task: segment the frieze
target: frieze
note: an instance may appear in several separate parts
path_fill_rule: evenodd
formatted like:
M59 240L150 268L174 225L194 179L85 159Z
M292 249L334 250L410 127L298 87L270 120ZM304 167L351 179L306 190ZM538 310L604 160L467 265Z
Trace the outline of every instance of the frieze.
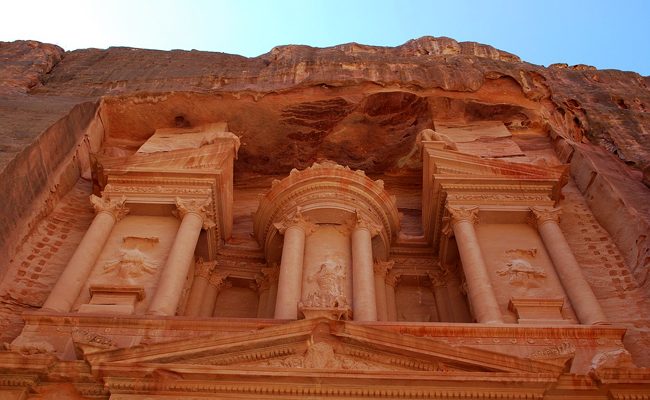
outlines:
M570 355L575 354L576 350L575 346L569 342L554 346L548 347L542 350L537 351L529 355L530 359L538 358L553 357L563 355Z
M173 194L196 195L210 195L212 191L211 189L186 188L155 186L120 186L111 184L107 184L104 188L104 191L111 192L141 193L150 194Z
M108 338L87 330L83 330L78 328L72 328L71 333L74 342L80 342L102 347L111 348L116 348L118 347L117 343L112 340Z
M497 193L493 194L447 194L447 201L459 201L463 200L470 201L517 201L530 202L547 201L551 201L549 196L522 195L502 194Z

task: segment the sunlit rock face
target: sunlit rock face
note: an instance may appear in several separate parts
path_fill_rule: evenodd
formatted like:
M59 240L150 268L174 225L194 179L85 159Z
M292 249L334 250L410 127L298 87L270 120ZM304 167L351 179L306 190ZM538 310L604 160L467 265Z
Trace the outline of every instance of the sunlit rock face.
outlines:
M425 148L433 161L445 158L438 153L452 152L445 173L458 175L459 181L499 169L499 179L521 179L534 187L529 174L554 177L552 202L564 208L560 228L584 276L612 329L585 343L572 368L585 375L592 353L624 346L625 366L650 367L650 278L650 113L650 78L635 73L561 64L544 67L525 63L516 56L479 43L460 43L448 38L423 37L396 47L376 47L351 43L332 47L280 46L256 58L218 53L117 48L64 51L57 46L35 42L0 43L0 279L0 342L10 342L40 329L25 323L21 313L42 307L95 217L87 196L133 190L125 185L102 183L102 168L127 173L138 162L143 183L149 166L174 173L190 164L214 176L218 168L195 160L221 160L216 137L232 138L232 168L218 165L233 181L221 180L223 197L232 203L221 209L216 245L211 248L206 230L200 234L191 268L220 276L220 290L230 289L230 297L213 295L212 309L204 315L200 304L178 304L179 316L260 319L241 326L251 331L275 324L272 306L260 307L262 296L247 285L279 275L284 232L273 240L255 238L255 215L264 199L296 179L327 169L327 183L341 186L338 200L319 200L321 186L313 184L300 201L282 203L282 215L296 219L301 207L319 228L305 237L308 268L301 300L304 306L333 302L318 295L321 286L333 288L339 306L354 302L352 261L355 247L340 230L363 208L349 199L350 194L377 191L391 206L391 234L372 249L382 249L383 260L365 260L383 273L380 281L395 307L383 311L387 321L417 323L475 323L471 304L456 309L463 317L439 314L434 286L447 279L435 267L445 262L439 246L444 228L442 219L444 196L437 206L428 196ZM486 267L491 271L503 324L535 319L539 309L551 316L547 320L578 326L579 315L569 301L562 306L563 281L557 274L537 232L522 218L516 230L503 225L496 212L479 220L476 231L479 242L502 238L498 245L483 247ZM152 211L130 204L131 211L109 242L115 248L100 257L108 267L92 276L116 276L124 280L148 279L144 289L152 291L180 223L170 215L171 204ZM516 357L569 356L577 351L542 329L506 339L493 331L489 340L458 329L439 336L455 346L471 345L486 351L509 351ZM291 350L298 356L255 364L276 368L297 364L373 369L383 367L345 358L331 336L306 325L297 331L313 329L328 344ZM194 327L202 334L227 332L229 322L202 321ZM157 250L144 255L126 245L138 235ZM515 293L537 293L550 302L510 301ZM536 194L520 197L491 198L495 207L532 199ZM162 196L177 189L147 182L150 197ZM156 344L163 336L137 334L131 343ZM85 286L73 310L83 309L94 291ZM341 184L343 175L368 183L368 190ZM485 193L452 193L448 200L480 199ZM413 325L407 333L420 336L437 335ZM151 293L133 309L144 315ZM29 344L35 353L47 353L50 346ZM452 283L457 297L463 299L460 278ZM67 346L68 357L88 348ZM61 333L56 344L64 349L69 338ZM622 326L628 330L622 343L615 338ZM340 254L329 248L340 242L346 250ZM533 242L535 248L511 244ZM512 350L512 342L529 347ZM150 232L137 231L149 223ZM499 189L486 184L485 192Z

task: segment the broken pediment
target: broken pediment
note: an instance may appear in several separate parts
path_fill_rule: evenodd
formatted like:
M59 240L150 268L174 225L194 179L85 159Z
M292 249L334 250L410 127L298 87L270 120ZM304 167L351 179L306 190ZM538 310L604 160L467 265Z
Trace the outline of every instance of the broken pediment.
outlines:
M93 369L101 367L103 373L116 373L120 375L128 371L130 377L138 372L124 367L135 364L140 373L147 375L158 368L188 374L216 374L224 370L250 370L287 369L308 371L325 369L352 373L360 371L389 371L479 373L523 373L559 375L565 370L565 366L522 358L510 355L463 346L453 346L433 339L400 334L349 322L320 318L303 320L265 328L251 333L232 335L216 335L99 352L95 351L83 354Z

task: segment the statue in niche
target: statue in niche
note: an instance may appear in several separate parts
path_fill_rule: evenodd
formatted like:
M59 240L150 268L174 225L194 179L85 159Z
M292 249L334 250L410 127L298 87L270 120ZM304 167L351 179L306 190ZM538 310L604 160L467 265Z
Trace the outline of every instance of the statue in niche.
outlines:
M348 302L346 297L343 292L343 287L346 274L344 265L339 264L331 260L328 260L320 266L318 270L308 277L308 282L316 281L318 285L318 291L313 293L308 296L307 301L302 304L303 307L327 307L342 308L348 306Z
M506 267L496 272L502 276L509 274L509 283L513 285L522 286L527 288L534 287L539 287L540 283L537 278L546 278L546 273L543 269L534 267L527 261L520 259L515 259L509 262L508 262Z

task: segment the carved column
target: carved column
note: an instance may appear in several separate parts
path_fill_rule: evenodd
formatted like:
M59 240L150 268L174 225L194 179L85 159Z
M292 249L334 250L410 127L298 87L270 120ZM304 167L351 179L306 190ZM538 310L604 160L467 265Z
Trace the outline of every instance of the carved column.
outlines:
M267 310L269 299L269 289L270 285L268 279L261 275L257 275L255 278L258 296L258 301L257 318L267 318Z
M81 241L43 306L42 310L61 312L70 312L88 277L115 224L121 220L129 211L124 205L127 198L123 196L119 199L100 198L91 194L90 200L96 212L96 216Z
M432 288L436 304L436 309L438 313L438 318L440 322L454 322L453 312L447 288L448 280L448 273L443 270L439 271L427 271L428 275L431 280Z
M504 323L503 319L480 247L474 226L477 219L478 207L468 209L464 207L456 208L447 205L446 207L451 216L451 226L455 236L468 286L471 301L474 306L474 312L479 323Z
M262 269L263 272L269 285L268 298L267 305L264 316L266 318L273 318L274 316L276 302L277 298L279 277L280 273L280 269L277 264L273 264L271 267Z
M466 299L461 289L461 283L460 279L456 274L450 273L450 277L446 286L449 300L453 314L453 322L459 323L472 322L472 318L467 305Z
M379 321L388 321L388 308L386 294L386 287L385 280L389 270L393 267L395 261L384 262L376 261L373 268L375 283L375 289L377 309L377 317Z
M211 201L210 197L206 201L196 200L183 200L177 197L176 201L177 211L176 216L180 217L181 223L168 257L155 293L150 305L148 313L160 315L174 315L180 301L184 282L190 268L201 229L208 229L216 225L212 219L212 213L208 211Z
M217 316L219 310L216 306L219 294L224 290L232 287L232 283L226 280L229 274L219 271L214 271L211 275L206 293L204 307L202 310L202 316Z
M303 217L301 213L301 207L297 207L293 217L285 216L283 221L273 224L284 237L278 286L274 315L274 319L297 319L298 315L297 305L301 298L302 280L305 238L310 234L316 231L318 226L310 222L309 217Z
M185 316L199 316L202 307L210 276L211 273L216 264L214 263L204 263L202 259L199 259L195 266L194 278L185 311Z
M561 208L554 209L537 207L531 208L535 218L535 223L546 248L551 258L564 288L579 319L582 324L606 324L607 320L595 296L569 246L559 225Z
M352 230L351 238L353 267L353 319L356 321L377 321L377 308L373 268L372 238L381 232L382 227L376 224L371 221L357 210L355 224Z
M397 311L395 290L400 281L400 278L402 273L393 271L387 274L385 282L388 321L398 321L398 316Z

